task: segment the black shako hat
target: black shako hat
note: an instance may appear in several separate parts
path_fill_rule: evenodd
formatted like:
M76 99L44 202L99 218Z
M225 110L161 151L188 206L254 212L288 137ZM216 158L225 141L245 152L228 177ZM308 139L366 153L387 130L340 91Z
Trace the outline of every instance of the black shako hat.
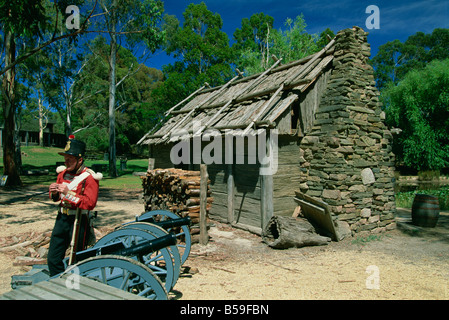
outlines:
M76 140L74 136L70 135L64 150L64 152L59 152L60 155L71 155L77 157L84 157L84 156L86 149L86 144L80 140Z

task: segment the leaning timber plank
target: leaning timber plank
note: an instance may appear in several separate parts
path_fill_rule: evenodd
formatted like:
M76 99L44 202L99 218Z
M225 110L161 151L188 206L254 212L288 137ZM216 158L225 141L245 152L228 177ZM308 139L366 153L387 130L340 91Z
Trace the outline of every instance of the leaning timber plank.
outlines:
M259 227L254 226L247 224L238 222L234 222L230 224L232 225L231 226L242 230L247 231L260 236L261 234L262 236L262 229Z
M304 84L300 86L300 88L301 92L305 92L310 85L315 82L315 81L323 72L329 63L333 60L333 56L326 56L308 75L308 77L312 80L308 84Z
M338 241L338 237L332 217L331 212L327 203L313 197L307 195L299 191L295 191L296 196L294 199L297 203L301 205L305 217L315 224L319 231L331 237L334 241Z
M269 108L271 108L273 100L276 98L279 93L283 90L284 86L283 83L271 97L263 106L258 112L256 116L252 119L251 123L247 126L243 132L244 135L247 134L252 127L255 123L256 121L260 120L260 119Z
M285 81L287 86L298 78L301 78L311 70L311 66L315 64L315 62L325 54L327 54L327 50L332 46L334 45L335 41L335 39L334 39L326 45L323 49L316 54L315 54L313 58L306 63L303 67L299 69L296 73L289 77L289 79Z
M156 125L143 137L139 140L137 144L139 144L144 141L144 140L149 138L149 137L160 124L164 121L165 121L166 117L179 106L183 104L206 87L205 85L204 85L191 94L186 98L165 112L164 115Z
M251 92L234 99L232 103L236 104L240 103L244 101L255 99L255 98L271 94L279 89L278 85L271 87L253 92ZM311 82L311 79L305 78L307 79L301 79L295 80L286 85L284 82L284 90L290 89L294 87L298 86L302 84L307 84ZM205 105L197 109L202 110L220 108L224 106L228 102L220 102L215 104ZM173 111L172 114L181 114L188 113L192 110L197 110L195 109L183 109L181 110Z

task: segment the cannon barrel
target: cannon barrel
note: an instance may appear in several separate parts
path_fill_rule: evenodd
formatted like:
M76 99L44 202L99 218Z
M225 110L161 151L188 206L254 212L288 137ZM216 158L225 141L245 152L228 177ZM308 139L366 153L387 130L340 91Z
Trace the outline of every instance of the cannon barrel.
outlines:
M131 256L147 254L151 252L155 252L168 246L175 245L177 244L177 240L176 235L170 233L166 235L157 239L144 241L128 248L124 248L117 251L113 254L125 256Z
M180 227L185 225L190 226L191 224L191 218L189 217L182 218L176 219L172 219L155 222L152 217L141 219L137 218L135 222L145 222L152 223L156 225L161 227L166 230L170 228Z
M76 254L76 261L78 262L94 256L112 254L110 255L131 256L146 254L157 251L166 247L177 244L177 240L176 235L170 233L166 235L156 239L144 241L130 247L126 248L122 242L116 242L98 247L91 248L81 251Z

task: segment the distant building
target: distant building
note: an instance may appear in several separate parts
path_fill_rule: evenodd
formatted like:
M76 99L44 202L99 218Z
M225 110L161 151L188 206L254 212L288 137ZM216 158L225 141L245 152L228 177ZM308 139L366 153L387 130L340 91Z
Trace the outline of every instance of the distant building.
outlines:
M38 120L34 120L23 124L19 133L21 144L22 146L39 145L39 127ZM49 120L45 129L44 130L43 145L47 147L56 147L60 148L65 146L67 138L65 134L56 133L54 132L56 121L52 120ZM4 126L0 123L0 147L2 147L3 143L2 139Z

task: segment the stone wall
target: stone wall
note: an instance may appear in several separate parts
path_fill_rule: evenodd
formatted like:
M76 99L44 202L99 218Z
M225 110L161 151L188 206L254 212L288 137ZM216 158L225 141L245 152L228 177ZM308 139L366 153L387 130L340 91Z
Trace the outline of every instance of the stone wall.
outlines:
M370 55L370 48L367 42L367 34L359 27L340 31L337 35L336 40L332 73L316 114L313 128L302 140L300 146L301 163L300 190L308 195L319 198L328 203L340 227L349 228L353 234L365 234L381 232L395 227L394 218L395 209L394 190L394 155L391 150L392 135L383 122L384 117L375 84L372 67L367 63Z

